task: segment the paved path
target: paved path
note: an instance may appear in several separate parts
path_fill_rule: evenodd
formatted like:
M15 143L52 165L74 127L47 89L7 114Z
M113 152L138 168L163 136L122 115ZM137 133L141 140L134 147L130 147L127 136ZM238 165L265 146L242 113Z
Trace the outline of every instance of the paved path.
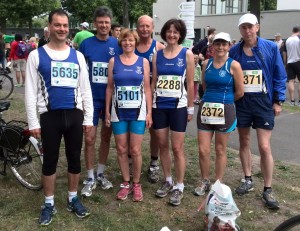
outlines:
M284 111L280 116L276 117L275 122L275 128L273 131L271 141L272 152L275 160L280 160L300 164L300 139L299 141L300 133L300 113L292 113ZM196 116L197 116L198 107L195 107L195 114L192 121L188 124L187 135L193 136L197 136ZM236 129L231 135L228 144L228 146L237 150L239 149L238 133ZM251 150L253 154L259 155L257 144L256 132L253 128L251 131Z

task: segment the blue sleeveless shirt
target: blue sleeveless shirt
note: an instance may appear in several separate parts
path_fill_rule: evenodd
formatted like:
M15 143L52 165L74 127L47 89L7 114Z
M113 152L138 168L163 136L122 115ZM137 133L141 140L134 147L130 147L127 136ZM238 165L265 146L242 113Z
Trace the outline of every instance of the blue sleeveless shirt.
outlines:
M224 65L220 68L218 69L213 66L213 63L214 59L212 58L208 60L207 66L205 72L205 78L204 80L206 84L206 89L204 93L203 100L205 102L212 102L217 103L230 104L234 103L234 79L230 72L230 67L233 60L234 59L228 58Z
M42 94L46 103L48 111L52 110L67 109L72 109L76 108L78 95L77 95L79 72L79 64L76 53L75 49L70 49L70 53L67 59L58 61L56 60L52 60L43 47L38 48L39 62L38 71L40 75L42 87L41 85ZM55 87L55 82L53 82L55 78L62 80L67 79L71 79L72 81L77 80L77 85L71 86L62 86L56 85ZM69 64L72 68L64 67L61 63ZM52 77L52 83L50 82Z
M132 65L127 65L123 64L119 56L116 56L114 59L113 75L114 85L114 92L112 104L112 110L111 114L112 122L125 121L146 120L146 103L144 91L144 74L143 57L138 57L137 61Z

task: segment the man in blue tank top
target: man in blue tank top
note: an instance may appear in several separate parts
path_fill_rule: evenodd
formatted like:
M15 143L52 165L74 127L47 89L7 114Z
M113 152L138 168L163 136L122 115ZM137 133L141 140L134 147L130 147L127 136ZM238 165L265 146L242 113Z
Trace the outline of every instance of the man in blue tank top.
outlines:
M274 123L274 117L279 115L282 109L281 106L285 99L286 81L287 77L279 51L275 43L261 38L257 36L259 25L256 16L252 14L245 14L239 20L238 26L243 39L244 40L230 49L229 56L240 63L244 74L244 96L240 100L236 101L237 125L239 134L240 146L240 157L245 177L242 181L242 184L235 190L238 194L243 195L254 189L254 185L251 174L251 169L250 132L250 126L256 130L261 160L261 169L264 181L264 188L262 198L267 207L271 209L279 209L279 204L272 193L272 179L274 162L271 150L270 140Z
M96 182L105 190L112 188L112 183L105 178L104 171L109 152L110 140L112 132L111 128L102 123L101 132L101 140L99 150L99 156L96 180L94 174L95 150L96 135L99 118L103 121L105 118L105 97L107 84L108 70L108 63L111 58L120 54L121 54L121 48L119 47L117 39L109 36L109 34L111 27L112 13L110 9L106 7L98 7L94 13L94 25L97 31L95 36L89 38L83 41L79 47L79 51L82 52L85 57L89 67L89 76L93 97L94 112L93 121L93 126L90 132L85 135L85 159L87 171L87 178L84 182L84 186L81 192L82 195L87 196L92 196L92 190L96 188Z
M136 54L145 58L149 61L150 65L150 82L152 77L152 60L153 54L159 50L163 49L165 46L159 42L151 38L153 32L154 26L153 19L147 15L142 15L144 16L140 16L137 22L137 32L140 39L135 51ZM151 183L156 183L159 179L159 167L157 162L158 160L158 156L159 150L157 141L154 134L153 128L150 128L150 152L151 158L149 167L147 171L147 175L148 179Z
M92 96L90 85L87 77L88 73L86 66L85 60L82 54L66 45L66 39L69 33L68 22L68 14L60 8L52 11L49 16L49 22L48 26L51 38L49 43L31 52L29 56L26 71L25 104L27 113L29 129L32 136L38 139L42 138L43 148L43 155L42 178L45 201L40 214L39 225L46 226L50 224L53 216L56 212L54 205L54 197L56 174L56 169L59 157L59 149L62 136L64 137L66 154L68 165L68 201L67 208L70 212L74 212L79 218L83 218L91 214L81 203L77 196L77 191L80 177L81 165L80 160L83 135L83 129L86 134L92 127L92 117L93 113ZM38 119L37 110L40 114L40 123Z

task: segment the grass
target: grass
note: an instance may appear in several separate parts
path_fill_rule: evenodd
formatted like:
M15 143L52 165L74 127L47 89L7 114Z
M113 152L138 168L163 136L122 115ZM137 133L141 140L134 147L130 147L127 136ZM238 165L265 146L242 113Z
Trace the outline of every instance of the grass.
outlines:
M145 172L149 162L149 135L147 131L144 139L142 151L143 155L143 171L141 181L143 186L144 198L143 203L131 202L131 197L124 201L117 201L115 197L118 190L118 185L122 180L117 162L115 145L113 137L106 171L107 177L114 183L114 189L107 191L103 191L98 187L90 198L82 198L83 203L92 211L90 218L80 220L66 210L67 185L66 172L66 161L64 155L64 145L61 146L61 156L58 168L55 201L58 212L50 226L41 228L38 224L38 218L43 199L43 191L34 191L28 190L21 186L9 171L7 177L0 176L0 226L0 230L16 230L20 231L43 230L84 230L115 231L120 230L129 231L159 231L163 226L167 226L173 231L183 230L188 231L204 230L204 212L195 212L205 197L195 197L192 193L199 179L198 150L197 138L193 137L186 137L185 142L187 165L184 198L181 205L177 207L168 205L168 198L157 199L154 194L160 184L152 184L148 183ZM277 211L271 211L264 207L261 198L261 190L263 186L258 157L253 156L253 174L256 185L254 192L243 196L238 196L233 192L234 198L242 213L237 222L243 230L252 231L270 231L287 218L300 213L300 200L299 196L300 190L299 178L300 166L277 161L275 165L273 187L277 197L281 205L281 209ZM238 154L235 150L228 149L228 163L224 181L232 190L240 184L239 180L242 176L242 172ZM25 119L25 113L22 95L14 94L11 109L5 113L4 118L15 119ZM81 181L86 174L83 159ZM214 176L214 167L212 163L211 176ZM284 106L284 110L289 110L289 106ZM212 153L212 161L216 157ZM82 187L81 182L79 191Z

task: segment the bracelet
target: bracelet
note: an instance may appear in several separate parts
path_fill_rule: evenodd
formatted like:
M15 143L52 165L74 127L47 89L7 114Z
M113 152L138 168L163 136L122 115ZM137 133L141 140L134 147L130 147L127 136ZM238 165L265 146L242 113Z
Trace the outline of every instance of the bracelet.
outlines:
M194 107L187 107L187 111L188 115L193 115L194 113Z

